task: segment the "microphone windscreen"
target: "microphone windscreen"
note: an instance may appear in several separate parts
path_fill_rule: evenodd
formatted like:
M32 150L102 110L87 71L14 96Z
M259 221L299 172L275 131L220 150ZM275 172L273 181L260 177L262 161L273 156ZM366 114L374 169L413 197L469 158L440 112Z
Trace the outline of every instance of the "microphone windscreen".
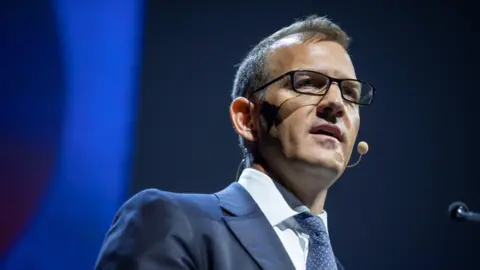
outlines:
M358 143L357 150L359 153L359 154L363 155L367 153L369 149L369 147L367 143L363 141L362 141Z
M455 217L457 212L459 208L463 208L466 211L468 211L468 208L465 203L461 202L454 202L453 204L452 202L448 208L448 213L453 217Z

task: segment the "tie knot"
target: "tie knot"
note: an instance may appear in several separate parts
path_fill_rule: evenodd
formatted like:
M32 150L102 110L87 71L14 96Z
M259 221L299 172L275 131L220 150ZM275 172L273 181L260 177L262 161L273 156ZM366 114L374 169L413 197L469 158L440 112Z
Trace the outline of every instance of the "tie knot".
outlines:
M318 235L321 233L327 233L325 224L324 223L320 217L312 215L311 213L307 212L303 212L295 216L295 218L299 224L301 226L307 231L309 235Z

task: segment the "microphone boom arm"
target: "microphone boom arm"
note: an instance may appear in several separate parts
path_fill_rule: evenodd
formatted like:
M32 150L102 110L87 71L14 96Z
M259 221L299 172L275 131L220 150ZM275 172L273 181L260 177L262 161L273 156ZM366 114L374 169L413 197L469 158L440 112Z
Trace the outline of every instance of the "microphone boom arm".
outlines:
M457 217L460 219L473 221L478 222L480 222L480 213L470 212L472 211L466 211L462 208L459 208L457 211Z
M448 211L449 216L453 219L459 221L467 220L476 222L480 222L480 213L478 213L470 211L468 207L464 203L460 202L454 202L449 206Z

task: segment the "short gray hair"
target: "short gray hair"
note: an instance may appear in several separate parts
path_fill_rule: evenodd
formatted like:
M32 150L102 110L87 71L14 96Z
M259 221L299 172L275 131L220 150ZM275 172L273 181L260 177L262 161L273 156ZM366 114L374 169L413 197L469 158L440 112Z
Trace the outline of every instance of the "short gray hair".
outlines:
M250 97L253 91L265 84L271 79L267 67L268 57L271 51L271 47L278 41L288 36L295 34L303 34L303 39L307 40L312 37L318 35L322 36L322 40L329 40L337 42L347 50L350 42L350 38L340 27L324 16L320 17L316 15L312 15L303 19L297 20L292 24L281 29L264 39L253 48L247 55L240 64L234 79L233 89L231 95L232 100L238 97ZM246 142L242 136L239 136L240 146L243 152L246 166L250 166L253 161L253 157L249 151Z

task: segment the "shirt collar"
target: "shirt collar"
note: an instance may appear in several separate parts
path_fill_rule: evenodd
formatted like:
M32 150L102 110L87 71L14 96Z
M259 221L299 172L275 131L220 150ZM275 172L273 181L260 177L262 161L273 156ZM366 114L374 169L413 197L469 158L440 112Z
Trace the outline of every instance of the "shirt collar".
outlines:
M246 189L272 226L276 226L282 222L302 212L309 211L309 209L304 205L290 192L284 187L276 181L272 180L269 176L255 169L247 168L241 174L238 181L241 186ZM327 218L327 214L324 210L319 216L323 220L328 232Z

